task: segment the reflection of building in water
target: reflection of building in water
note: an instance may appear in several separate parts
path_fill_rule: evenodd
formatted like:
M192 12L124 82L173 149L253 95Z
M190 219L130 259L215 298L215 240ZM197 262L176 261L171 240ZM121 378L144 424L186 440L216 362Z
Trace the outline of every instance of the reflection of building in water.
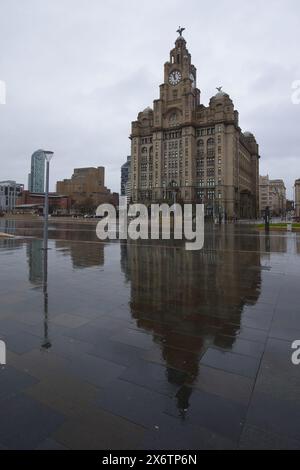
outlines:
M237 237L228 229L225 233L213 234L207 237L205 250L197 252L187 252L181 244L171 246L160 241L148 247L142 243L129 242L121 248L121 266L131 282L131 314L136 320L137 326L152 333L154 342L161 344L161 355L166 364L168 381L180 385L184 383L193 383L198 374L199 359L210 344L231 350L240 327L243 306L255 304L259 298L261 283L261 268L259 250L259 239L255 237ZM188 402L188 396L177 396L179 402ZM180 393L185 395L184 388Z
M8 233L11 234L15 234L16 226L16 222L15 220L7 219L1 219L0 217L0 232Z
M127 282L130 281L130 270L129 272L130 267L128 263L128 250L127 243L128 242L124 241L120 243L121 255L121 269L125 276L125 278Z
M261 252L261 258L262 264L265 260L270 261L271 253L287 253L287 238L285 233L277 232L272 232L271 236L270 233L260 232L259 237L259 248Z
M36 285L40 285L43 281L43 250L42 252L43 245L43 241L39 239L32 239L27 245L26 249L27 251L27 259L29 267L29 280L32 284Z
M300 235L298 234L297 233L296 240L296 253L299 254L300 254Z
M0 238L0 245L1 251L6 251L13 250L14 252L23 248L23 243L22 241L11 238Z
M84 242L80 243L69 241L60 241L56 240L56 249L60 251L64 255L70 257L72 260L73 268L78 269L91 267L100 266L104 265L104 245L100 243L86 243Z
M87 242L95 242L99 241L96 234L96 225L94 224L88 225L90 224L78 225L78 226L71 223L65 223L61 226L50 221L50 230L49 237L52 237L56 239L65 240Z

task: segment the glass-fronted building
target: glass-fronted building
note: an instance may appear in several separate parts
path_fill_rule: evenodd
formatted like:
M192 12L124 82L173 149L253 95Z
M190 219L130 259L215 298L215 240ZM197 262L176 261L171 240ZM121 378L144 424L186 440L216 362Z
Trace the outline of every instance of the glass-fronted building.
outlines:
M39 150L34 152L31 158L31 171L28 178L28 190L33 193L45 193L45 158L43 150Z
M130 200L131 194L131 180L130 176L131 166L131 156L127 156L127 162L121 166L121 196L126 196L129 203Z

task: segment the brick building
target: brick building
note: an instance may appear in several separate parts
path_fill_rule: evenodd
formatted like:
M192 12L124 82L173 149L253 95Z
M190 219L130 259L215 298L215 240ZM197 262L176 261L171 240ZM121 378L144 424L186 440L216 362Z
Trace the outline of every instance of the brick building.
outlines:
M109 203L114 205L118 205L118 193L112 193L105 185L105 171L104 167L94 168L90 167L88 168L81 168L75 169L71 179L67 179L57 182L57 193L65 194L71 198L73 202L73 205L81 205L86 203L95 208L101 204L105 203Z
M32 211L43 212L44 205L45 195L40 193L32 193L28 191L23 191L17 199L16 206L16 210L25 211ZM49 193L49 214L54 213L67 214L70 210L72 201L70 197L65 195L60 195L56 193Z

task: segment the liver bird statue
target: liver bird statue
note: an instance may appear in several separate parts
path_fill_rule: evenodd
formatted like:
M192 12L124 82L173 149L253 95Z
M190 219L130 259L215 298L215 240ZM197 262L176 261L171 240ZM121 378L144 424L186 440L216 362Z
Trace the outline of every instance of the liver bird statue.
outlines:
M177 34L178 32L181 37L183 32L186 28L184 28L180 26L179 25L179 29L177 30Z

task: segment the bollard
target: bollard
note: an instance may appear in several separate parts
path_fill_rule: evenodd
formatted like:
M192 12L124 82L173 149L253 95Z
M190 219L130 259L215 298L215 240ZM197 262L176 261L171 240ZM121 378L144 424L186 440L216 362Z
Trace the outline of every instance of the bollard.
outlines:
M265 212L265 218L264 216L265 222L265 231L268 232L269 232L270 226L270 211L269 207L266 207Z

